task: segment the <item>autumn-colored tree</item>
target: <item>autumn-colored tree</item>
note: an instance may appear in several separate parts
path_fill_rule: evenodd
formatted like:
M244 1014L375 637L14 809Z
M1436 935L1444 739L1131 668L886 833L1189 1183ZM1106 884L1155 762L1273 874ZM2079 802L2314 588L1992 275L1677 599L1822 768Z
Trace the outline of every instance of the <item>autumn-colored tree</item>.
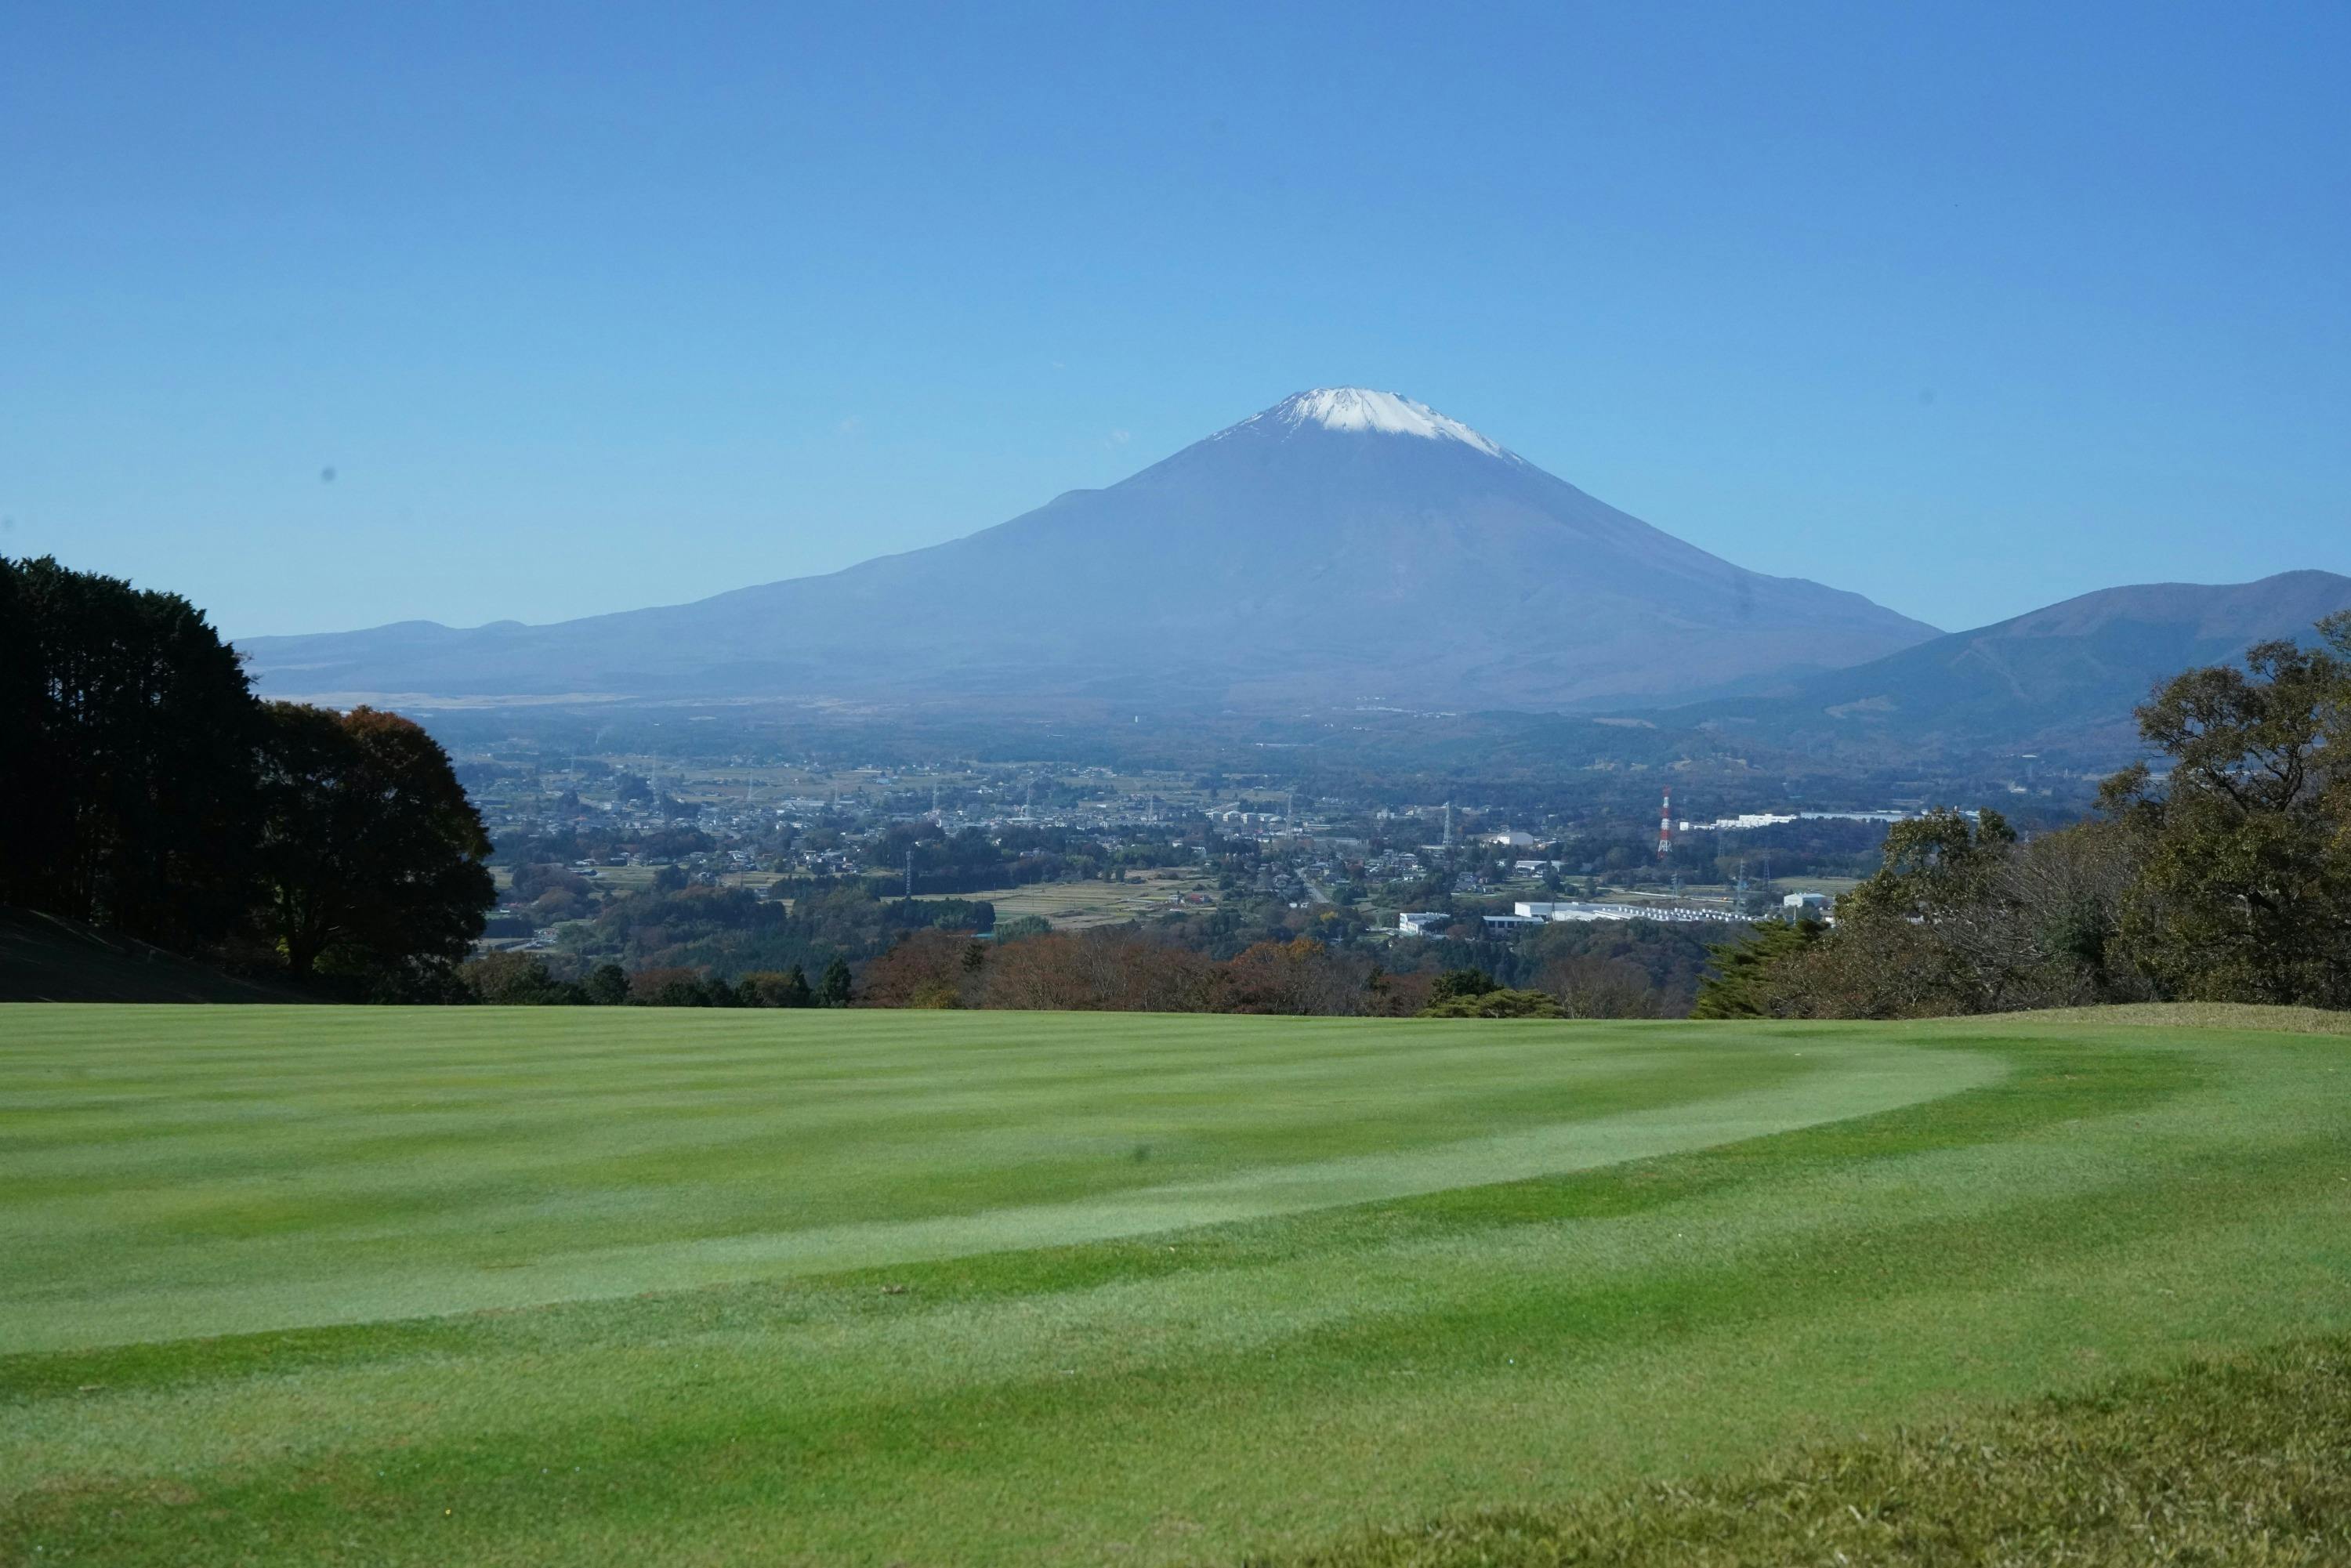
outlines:
M639 969L628 976L628 1002L638 1006L702 1005L707 1000L703 994L703 974L698 968L684 966L657 966Z
M891 948L867 964L863 978L863 1004L870 1007L948 1009L978 1006L987 981L987 946L969 932L927 928L904 934Z
M1050 932L1001 946L990 961L986 998L988 1007L1021 1010L1100 1010L1108 1006L1108 992L1101 986L1102 971L1087 944L1072 934Z
M494 900L487 835L441 747L416 723L361 706L346 715L318 707L281 703L268 705L261 758L262 828L257 862L267 893L268 925L289 970L298 977L323 972L383 989L412 967L461 958Z
M588 996L580 987L555 979L540 958L532 954L510 951L486 954L467 961L458 969L458 978L476 1000L488 1005L552 1005L585 1003Z
M549 893L557 891L586 897L591 895L594 890L590 883L565 866L552 863L528 863L517 868L513 876L511 892L520 900L532 903Z
M1431 972L1390 973L1374 965L1365 983L1365 1011L1374 1017L1405 1018L1416 1016L1429 1001L1437 975Z
M1301 936L1287 942L1261 942L1244 950L1228 964L1233 1010L1252 1013L1321 1016L1353 1016L1370 1010L1372 966L1368 960L1332 949L1314 938Z
M1622 959L1583 955L1558 958L1546 965L1540 975L1538 988L1556 1000L1559 1016L1575 1019L1631 1019L1655 1016L1656 991L1643 970Z
M1202 955L1118 932L1052 933L1000 945L988 959L985 1006L1037 1010L1217 1011L1223 975L1219 967Z

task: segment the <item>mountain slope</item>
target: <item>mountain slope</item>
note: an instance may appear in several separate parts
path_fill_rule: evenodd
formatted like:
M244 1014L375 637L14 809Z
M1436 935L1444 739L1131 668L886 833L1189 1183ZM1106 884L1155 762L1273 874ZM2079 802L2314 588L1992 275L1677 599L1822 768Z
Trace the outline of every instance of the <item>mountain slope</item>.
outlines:
M1077 491L980 534L817 577L774 582L687 604L536 627L503 623L461 632L420 622L333 636L256 639L244 645L262 688L275 694L541 697L576 693L643 698L773 695L950 700L1092 696L1206 705L1382 700L1444 706L1545 706L1696 691L1748 674L1849 664L1921 642L1933 630L1848 592L1743 570L1598 501L1422 404L1360 388L1301 393L1102 491Z
M2133 710L2160 681L2190 666L2232 661L2260 640L2305 637L2323 616L2351 608L2351 578L2304 570L2234 585L2148 584L2098 591L1977 630L1949 634L1868 664L1804 678L1778 695L1713 701L1671 711L1672 720L1711 723L1782 744L1836 743L1950 750L2041 750L2070 756L2110 756L2134 749Z

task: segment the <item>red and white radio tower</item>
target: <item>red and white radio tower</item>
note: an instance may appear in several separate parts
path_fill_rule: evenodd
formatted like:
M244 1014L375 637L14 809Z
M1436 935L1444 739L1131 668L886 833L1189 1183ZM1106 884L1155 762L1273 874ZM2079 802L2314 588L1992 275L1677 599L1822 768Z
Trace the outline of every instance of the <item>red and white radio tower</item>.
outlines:
M1670 803L1670 790L1669 786L1665 791L1661 806L1661 814L1657 844L1657 857L1661 864L1669 861L1672 845L1672 820Z

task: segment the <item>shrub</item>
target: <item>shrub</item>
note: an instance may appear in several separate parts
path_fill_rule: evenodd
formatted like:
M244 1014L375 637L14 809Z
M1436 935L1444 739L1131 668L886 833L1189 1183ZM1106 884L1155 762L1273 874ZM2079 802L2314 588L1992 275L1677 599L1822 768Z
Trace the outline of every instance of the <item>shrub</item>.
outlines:
M1421 1018L1558 1019L1562 1016L1559 1002L1544 991L1498 988L1484 992L1455 995L1434 999L1418 1013Z

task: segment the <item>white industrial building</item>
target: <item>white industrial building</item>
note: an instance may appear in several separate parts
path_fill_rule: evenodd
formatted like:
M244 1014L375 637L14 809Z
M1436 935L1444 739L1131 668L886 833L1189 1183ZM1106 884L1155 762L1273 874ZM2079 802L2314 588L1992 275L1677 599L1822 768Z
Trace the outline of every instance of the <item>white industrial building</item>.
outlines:
M1644 919L1672 923L1745 923L1746 917L1726 910L1690 905L1602 903L1581 901L1543 902L1529 901L1514 904L1514 915L1531 923L1564 923L1621 921Z

